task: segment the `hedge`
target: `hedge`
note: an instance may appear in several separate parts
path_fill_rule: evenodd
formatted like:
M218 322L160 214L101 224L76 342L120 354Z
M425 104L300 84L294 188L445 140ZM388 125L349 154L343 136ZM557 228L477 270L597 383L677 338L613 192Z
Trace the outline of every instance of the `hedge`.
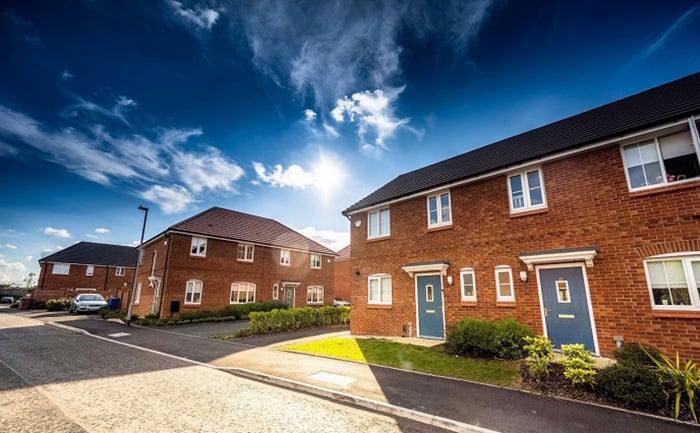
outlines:
M250 312L250 322L249 327L230 336L232 338L250 335L256 335L297 330L315 327L321 327L333 325L344 325L349 323L350 307L341 307L326 306L318 308L306 307L289 310L277 309L267 312Z
M520 359L525 356L524 346L525 342L524 337L528 336L533 337L534 333L530 327L513 319L507 319L497 322L473 318L466 318L451 329L446 338L445 351L453 355L488 358Z

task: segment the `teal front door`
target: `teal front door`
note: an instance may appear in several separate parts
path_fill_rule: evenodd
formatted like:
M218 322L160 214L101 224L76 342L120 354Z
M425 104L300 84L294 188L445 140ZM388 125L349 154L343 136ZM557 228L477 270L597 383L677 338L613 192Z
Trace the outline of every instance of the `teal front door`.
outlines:
M583 344L587 350L596 353L589 303L583 266L572 265L564 267L538 268L538 274L547 336L553 343L556 349L560 349L562 344Z
M442 281L441 275L416 276L417 299L418 337L428 338L445 339L443 303Z

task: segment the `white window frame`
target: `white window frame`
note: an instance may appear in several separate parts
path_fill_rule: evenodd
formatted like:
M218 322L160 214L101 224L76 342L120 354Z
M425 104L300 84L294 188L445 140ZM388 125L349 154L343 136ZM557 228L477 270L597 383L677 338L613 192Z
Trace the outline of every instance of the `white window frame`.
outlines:
M322 267L322 256L318 254L310 254L310 268L313 269L321 269Z
M186 288L185 292L184 305L201 305L201 302L203 294L203 283L201 280L191 279L186 282ZM197 300L196 295L199 295Z
M700 311L700 300L699 285L700 275L696 275L692 267L692 263L700 263L700 251L668 254L650 257L644 260L644 268L652 309L660 311ZM689 295L690 305L656 304L654 298L654 294L649 269L649 264L657 262L667 262L670 261L681 261Z
M391 235L391 222L390 207L383 208L368 212L367 217L367 235L368 239L387 237ZM385 227L382 223L382 217L386 215L386 222Z
M625 175L629 191L640 191L658 188L677 183L698 180L700 177L693 177L682 179L676 179L674 174L673 180L667 173L662 154L659 139L672 135L687 132L683 123L681 129L673 128L666 129L656 132L653 136L632 142L625 142L620 145L620 150L622 158ZM633 187L631 181L629 173L627 157L625 155L625 147L644 145L645 144L654 144L656 159L660 167L661 175L656 180L660 180L660 182L636 187ZM689 117L687 125L691 140L691 144L700 165L700 135L698 131L698 126L693 117Z
M142 290L142 283L140 282L138 282L136 288L136 290L134 296L134 300L133 304L137 305L140 303L140 299Z
M324 304L324 287L317 285L307 286L307 301L306 299L307 304Z
M57 275L69 275L70 271L70 264L62 263L53 263L52 272L52 274Z
M115 276L121 277L125 276L126 272L124 267L116 267L115 270Z
M494 271L497 300L499 302L515 302L515 296L513 279L511 266L506 265L500 265L495 267ZM503 295L501 291L501 285L499 277L499 274L507 274L508 278L508 282L510 290L510 295Z
M368 276L368 294L367 298L368 300L368 304L385 305L392 305L392 278L390 274L374 274ZM377 281L378 287L377 296L376 300L372 298L372 293L371 289L372 281ZM388 300L382 301L382 294L384 291L388 291ZM382 281L388 281L388 287L382 286Z
M190 252L190 256L199 257L206 257L207 243L207 238L193 236L191 242Z
M442 191L435 194L430 195L426 197L427 221L429 229L430 228L448 226L452 225L451 207L452 208L450 191ZM447 196L448 206L448 218L446 221L443 217L442 212L442 203L441 198L446 195ZM435 223L431 223L431 213L430 202L434 197L436 204L437 220Z
M280 265L285 266L290 266L291 262L291 251L287 249L281 249L280 252Z
M86 271L85 275L88 276L93 276L94 274L94 265L87 265L86 267Z
M150 276L154 276L154 271L157 259L158 252L156 251L154 251L152 257L152 261L150 273Z
M544 179L541 167L530 167L530 168L516 172L511 173L507 175L507 182L509 206L511 214L547 208L547 202L545 190ZM528 174L532 173L537 171L539 179L542 198L542 203L534 205L532 204L532 200L528 177ZM521 207L515 207L511 180L513 177L519 177L522 186L523 204Z
M277 284L273 284L272 289L272 299L274 300L278 300L279 298L279 285Z
M237 247L237 260L243 262L254 262L254 245L245 243L239 243Z
M462 301L477 301L477 288L476 281L475 272L473 268L461 268L460 271L460 292ZM465 284L465 275L471 275L471 279L473 288L473 295L466 295L464 290Z
M249 282L240 282L234 282L231 284L230 299L230 304L237 304L254 303L256 296L256 284ZM235 301L233 296L235 286L237 295ZM240 293L245 293L245 298L242 302ZM251 292L252 294L252 300L249 300ZM241 290L242 287L245 287L245 291Z

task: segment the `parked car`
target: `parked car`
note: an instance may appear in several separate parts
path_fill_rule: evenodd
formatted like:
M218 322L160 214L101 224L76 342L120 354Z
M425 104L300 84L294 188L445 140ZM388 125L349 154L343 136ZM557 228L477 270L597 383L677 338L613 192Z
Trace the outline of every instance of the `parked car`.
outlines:
M350 306L350 302L337 297L334 297L333 301L333 305L336 306L345 306L349 307Z
M94 312L107 307L108 303L101 294L80 294L73 298L69 307L69 313L90 312Z
M0 299L0 303L6 303L13 304L15 301L13 296L5 296L1 298Z

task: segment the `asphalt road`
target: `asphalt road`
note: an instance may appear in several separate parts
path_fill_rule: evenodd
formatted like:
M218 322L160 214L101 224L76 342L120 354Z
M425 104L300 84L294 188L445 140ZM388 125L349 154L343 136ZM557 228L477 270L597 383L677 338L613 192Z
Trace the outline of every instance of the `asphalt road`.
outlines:
M394 418L241 378L210 368L44 325L2 309L0 313L0 431L5 432L248 432L443 432L438 429L400 418ZM225 345L223 350L239 350L245 346Z

